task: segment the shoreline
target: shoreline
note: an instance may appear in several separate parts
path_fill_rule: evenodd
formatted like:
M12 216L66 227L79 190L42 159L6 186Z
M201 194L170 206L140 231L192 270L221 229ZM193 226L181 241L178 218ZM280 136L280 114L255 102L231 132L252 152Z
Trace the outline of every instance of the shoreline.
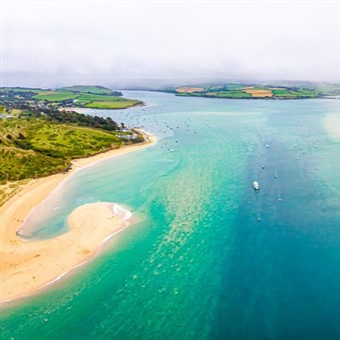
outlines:
M21 260L26 262L28 255L22 254L29 248L30 251L40 249L46 242L50 245L67 236L72 234L72 229L66 233L46 241L28 242L18 237L16 233L22 223L30 213L32 209L47 199L52 192L58 189L59 186L63 185L64 181L81 169L91 166L99 162L104 160L133 152L153 145L157 141L154 136L143 134L146 140L145 142L135 145L130 145L117 149L107 151L90 157L77 159L72 161L72 166L71 171L33 180L24 185L23 189L3 204L0 208L0 226L1 238L0 242L1 250L1 292L0 303L10 302L20 297L30 295L34 293L41 288L52 283L58 277L62 277L80 265L85 261L79 261L66 270L61 268L55 268L56 271L54 277L47 282L44 282L32 289L23 289L23 292L14 294L8 298L4 294L4 284L8 278L19 275L15 265L10 271L8 268L4 270L6 263L6 255L10 254L11 258L16 254L21 254ZM99 246L103 240L109 240L111 237L106 236L98 241L95 248ZM91 252L91 255L85 262L96 255ZM17 281L14 285L18 285ZM61 245L62 249L65 246ZM36 264L39 265L37 260Z
M104 245L115 235L121 232L129 226L128 220L115 215L112 206L116 204L106 202L97 202L83 205L77 208L69 215L68 220L70 227L70 231L50 240L31 242L20 241L15 244L6 245L2 255L2 268L6 278L2 277L1 296L1 304L13 302L18 299L32 295L55 283L93 259L101 250ZM65 252L67 249L67 257L61 257L60 253Z

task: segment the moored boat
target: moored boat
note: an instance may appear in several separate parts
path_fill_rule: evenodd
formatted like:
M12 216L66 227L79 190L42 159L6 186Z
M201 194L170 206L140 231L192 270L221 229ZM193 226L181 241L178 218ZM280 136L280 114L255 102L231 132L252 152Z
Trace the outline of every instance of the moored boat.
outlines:
M254 190L259 190L260 188L259 184L256 180L255 182L254 180L253 185Z

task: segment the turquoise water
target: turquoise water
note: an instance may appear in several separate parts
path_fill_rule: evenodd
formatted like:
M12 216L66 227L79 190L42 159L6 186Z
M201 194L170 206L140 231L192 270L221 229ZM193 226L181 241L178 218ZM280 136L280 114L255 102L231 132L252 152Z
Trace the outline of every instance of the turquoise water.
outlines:
M84 110L92 114L105 115L131 126L142 126L160 139L157 144L141 151L101 162L78 172L38 210L39 219L31 215L27 236L34 239L47 238L67 230L65 219L74 208L87 202L114 201L132 210L139 222L117 236L96 259L45 291L2 308L1 339L56 339L62 337L71 339L233 339L340 338L340 269L340 143L329 136L322 123L328 114L340 114L338 100L263 101L259 100L225 100L176 97L170 94L143 92L127 92L127 96L145 100L149 106L120 111ZM253 180L259 180L261 190L255 193L252 187Z

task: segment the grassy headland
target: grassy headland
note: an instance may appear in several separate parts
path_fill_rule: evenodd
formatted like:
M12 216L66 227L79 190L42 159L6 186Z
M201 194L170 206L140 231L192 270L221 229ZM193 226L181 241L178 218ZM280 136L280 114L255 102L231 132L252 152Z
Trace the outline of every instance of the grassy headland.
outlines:
M120 147L123 145L142 142L143 138L134 131L122 131L118 130L106 131L100 128L91 128L82 126L78 126L74 123L60 123L54 120L50 120L46 118L37 118L20 117L16 118L8 118L0 119L0 184L4 184L8 181L19 180L29 178L35 178L61 172L66 171L72 159L90 156L104 151Z
M60 102L56 103L40 99L31 99L36 96L42 96L40 89L8 89L1 89L0 122L0 205L11 196L16 193L18 188L24 180L41 177L58 173L68 171L72 159L87 157L106 151L119 148L124 145L143 142L144 138L138 131L126 128L123 124L118 124L109 117L106 118L82 114L74 111L65 110L60 108ZM45 96L51 96L60 99L71 95L84 96L92 103L89 98L97 100L98 94L85 93L81 95L66 91L60 91L55 95L48 91L43 91ZM106 97L111 97L111 95L102 95Z

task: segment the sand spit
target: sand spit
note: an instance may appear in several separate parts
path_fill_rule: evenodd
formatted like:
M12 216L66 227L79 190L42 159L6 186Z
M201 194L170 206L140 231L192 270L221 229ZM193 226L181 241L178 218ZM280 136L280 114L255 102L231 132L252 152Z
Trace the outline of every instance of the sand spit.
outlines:
M96 163L102 160L136 151L151 145L157 140L152 136L148 136L145 143L108 151L91 157L74 160L72 164L72 169L68 173L55 175L31 181L24 186L23 190L6 202L0 209L0 229L1 235L0 244L1 248L0 257L1 283L0 302L12 300L21 296L29 295L79 264L94 255L94 250L112 231L102 234L101 227L97 238L87 233L86 228L73 228L77 224L81 225L85 223L80 215L76 215L79 221L75 224L74 215L70 216L71 231L51 240L35 242L25 242L15 234L26 217L34 207L46 199L52 191L56 189L67 178L78 170ZM88 245L82 244L76 245L76 239L80 237L83 230L87 239L96 241ZM48 270L45 266L49 263L53 263L56 255L59 261L67 261L53 264L53 269ZM93 214L90 220L92 224L98 219L93 207L88 208ZM71 257L70 253L71 248L74 253ZM81 234L75 236L76 231ZM118 222L119 228L123 227ZM96 205L94 209L100 209Z
M1 302L9 301L24 296L31 294L62 277L76 267L84 263L97 254L103 244L109 240L112 236L123 230L129 225L128 220L121 216L115 215L113 207L116 204L99 202L99 203L86 204L75 209L69 216L68 221L71 231L49 240L33 242L27 242L15 237L2 243L2 248L1 271L2 275L1 290ZM132 215L127 214L128 218Z

